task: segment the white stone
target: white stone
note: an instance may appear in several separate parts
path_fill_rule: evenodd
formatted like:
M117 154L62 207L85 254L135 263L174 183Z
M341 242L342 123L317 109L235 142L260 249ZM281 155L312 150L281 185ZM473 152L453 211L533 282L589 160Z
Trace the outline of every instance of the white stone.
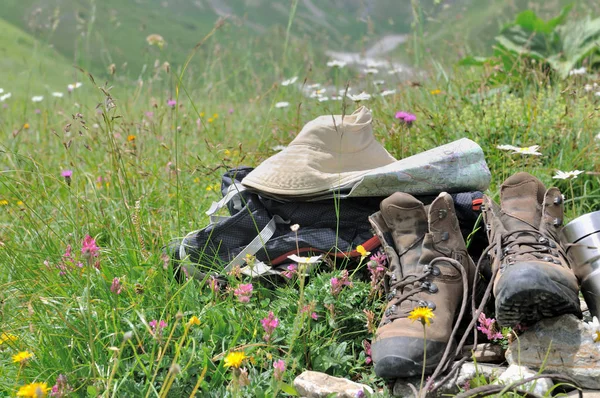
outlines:
M366 392L370 394L375 393L371 387L343 378L335 377L320 372L310 371L305 371L296 378L293 383L295 388L300 396L308 398L322 398L327 397L331 394L337 394L336 397L341 398L355 398L360 391Z
M500 384L509 385L522 380L536 375L537 373L526 367L514 364L509 366L507 370L503 373L500 376L493 384ZM554 385L552 380L547 378L543 378L522 385L518 388L544 397L546 394Z

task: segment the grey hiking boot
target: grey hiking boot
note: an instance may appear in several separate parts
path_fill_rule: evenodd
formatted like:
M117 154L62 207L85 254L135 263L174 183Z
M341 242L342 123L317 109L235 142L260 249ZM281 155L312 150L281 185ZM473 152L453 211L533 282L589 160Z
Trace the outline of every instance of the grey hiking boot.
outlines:
M421 374L423 365L424 342L423 325L408 319L409 312L418 307L427 307L433 310L434 317L427 328L427 349L426 370L431 373L441 360L450 339L451 332L463 298L463 283L460 268L465 269L469 284L472 280L474 265L468 254L459 226L451 196L445 193L440 194L427 208L413 196L403 193L396 193L381 202L381 211L370 217L370 221L390 260L386 287L388 304L371 346L376 375L385 378L401 378Z
M546 189L542 182L528 173L521 172L509 177L501 186L501 207L488 197L484 198L483 213L490 243L496 245L489 254L492 258L492 271L499 270L493 282L497 321L502 326L530 325L541 319L566 314L574 314L581 317L577 280L571 269L564 251L558 242L563 220L563 197L557 188Z

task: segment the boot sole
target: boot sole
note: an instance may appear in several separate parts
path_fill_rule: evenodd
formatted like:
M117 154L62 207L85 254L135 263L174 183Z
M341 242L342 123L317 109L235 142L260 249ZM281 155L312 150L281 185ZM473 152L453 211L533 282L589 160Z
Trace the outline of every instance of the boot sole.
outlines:
M574 290L573 283L577 286L575 276L570 284L560 273L537 264L533 266L529 263L521 263L509 267L502 276L498 283L496 301L496 319L500 325L513 327L517 325L526 326L531 325L544 318L550 318L566 314L573 314L582 319L578 290Z
M389 338L374 342L372 346L373 358L375 364L374 369L377 376L386 379L393 379L409 377L423 374L423 339L419 338L403 337ZM425 373L430 374L434 371L441 359L446 348L447 344L442 342L427 340L427 353ZM385 353L378 359L377 352Z

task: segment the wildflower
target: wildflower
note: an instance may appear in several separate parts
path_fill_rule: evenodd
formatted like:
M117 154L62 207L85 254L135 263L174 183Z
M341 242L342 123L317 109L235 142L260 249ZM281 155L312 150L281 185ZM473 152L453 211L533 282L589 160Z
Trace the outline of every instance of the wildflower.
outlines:
M388 75L389 74L391 75L405 72L405 68L401 66L399 66L393 69L388 71Z
M50 389L46 383L35 382L24 386L20 387L17 393L17 397L24 397L39 398L46 397L48 392Z
M81 251L84 257L88 257L89 258L93 257L97 257L99 252L99 248L96 243L95 239L90 236L91 235L86 235L82 243L82 247Z
M4 93L4 89L0 88L0 94Z
M208 123L212 123L214 121L213 118L208 118Z
M329 67L333 67L342 68L346 66L347 64L347 62L339 60L330 60L332 61L328 61L326 65Z
M200 319L196 316L194 314L188 321L188 325L193 326L193 325L197 326L201 324L201 323Z
M227 355L224 360L224 366L227 367L232 367L238 369L240 368L243 362L247 357L243 351L238 351L240 352L232 352Z
M66 183L70 186L71 184L71 179L73 172L74 171L70 170L66 169L61 172L61 176L64 178Z
M586 69L585 67L581 67L581 68L571 70L569 73L569 76L573 76L584 75L586 74Z
M487 318L483 312L478 316L478 321L480 325L476 328L481 332L486 335L487 339L490 341L502 339L504 337L501 333L496 331L495 324L496 320L493 318Z
M73 391L70 385L68 384L66 376L60 374L57 378L55 385L52 387L50 395L55 398L61 398L66 397Z
M169 99L168 101L167 99L167 105L172 108L177 104L177 101L173 99Z
M381 281L385 274L386 267L387 261L387 255L381 251L378 251L377 253L370 257L370 260L367 264L367 268L370 272L371 286L372 289L376 289L379 285Z
M281 275L287 278L290 279L297 273L297 265L295 264L290 264L286 267L286 271L283 271Z
M151 321L150 320L149 325L152 329L152 334L155 336L159 336L162 334L162 330L167 327L168 324L164 320L160 320L160 322L155 319Z
M356 251L361 255L361 259L363 259L367 256L371 254L371 252L368 252L362 245L358 245L356 248Z
M313 264L317 263L321 261L322 255L316 256L306 257L302 257L295 255L291 255L287 257L287 258L299 264Z
M261 320L261 324L265 332L264 340L268 342L271 338L272 334L279 325L279 319L275 317L272 311L270 311L267 317L266 317Z
M421 322L425 327L425 325L429 326L432 319L435 316L431 308L426 307L416 307L409 313L408 319L413 321L417 320Z
M409 126L415 121L416 121L416 116L413 114L406 112L400 111L395 114L395 118L400 120Z
M538 156L543 154L539 152L538 153L539 145L535 145L531 146L522 148L516 148L513 153L513 154L532 155Z
M387 96L396 94L396 90L394 89L390 90L385 90L380 93L380 96L384 97Z
M375 68L368 68L363 70L363 73L373 75L371 74L375 74L379 73L379 70Z
M287 79L281 82L282 87L283 86L287 86L292 84L296 82L298 78L299 77L295 76L294 77Z
M151 34L147 36L146 40L149 45L153 46L155 45L161 49L163 48L163 47L166 43L164 39L161 35L157 34Z
M556 179L563 179L561 180L570 179L576 179L579 174L584 173L584 171L578 170L571 171L567 172L562 172L564 171L557 170L557 173L551 178Z
M122 286L121 283L120 278L116 277L113 280L113 281L110 288L111 292L112 292L117 295L121 294L122 290Z
M219 284L217 279L213 276L211 276L209 282L209 287L211 291L215 294L219 291Z
M371 95L363 91L359 94L355 95L349 94L347 94L348 98L349 98L353 101L357 102L370 100L371 99Z
M242 368L239 370L238 381L239 385L242 387L248 386L250 384L250 380L248 375L248 371L246 368Z
M344 270L340 278L335 277L330 279L331 287L331 292L333 296L337 296L340 293L344 286L348 286L351 287L353 286L352 281L349 280L349 275L347 270Z
M127 140L129 142L135 141L136 140L136 136L134 135L128 135Z
M14 342L18 340L18 336L15 335L10 333L2 332L4 333L0 334L0 346L4 344L5 343L10 343Z
M52 96L57 98L61 98L65 95L61 92L54 92L53 91Z
M435 95L437 95L441 93L441 90L439 89L433 89L435 90L432 90L431 89L430 94Z
M590 332L591 332L593 341L596 343L600 342L600 324L597 317L595 315L592 320L592 322L586 323L584 323L584 327Z
M520 148L512 145L497 145L497 147L496 148L501 150L514 151Z
M7 93L0 96L0 102L4 102L7 98L8 100L12 95L12 93Z
M24 123L23 128L24 129L29 129L30 127L29 123Z
M228 273L229 277L230 276L238 279L241 278L241 268L239 265L235 265ZM211 189L212 191L212 188Z
M317 316L316 312L312 312L311 314L311 318L316 321L317 319L318 321L318 314Z
M363 340L362 344L364 349L365 355L365 362L367 365L373 362L371 356L372 352L371 348L371 344L369 341L365 340Z
M239 302L243 303L247 303L249 302L252 295L253 290L253 286L250 282L249 284L241 284L234 290L234 294L238 299Z
M356 398L365 398L366 396L364 390L365 389L360 389L362 390L357 391L355 397Z
M599 91L594 94L596 96L600 96L600 91Z
M385 80L375 80L374 79L373 84L378 86L381 85L385 84Z
M369 332L374 334L376 333L377 325L375 321L375 314L372 310L363 309L363 313L365 314L367 322L365 326Z
M273 362L274 372L274 378L277 380L281 380L286 369L286 367L285 362L281 359L278 360Z
M289 102L281 101L283 102L277 102L275 105L276 108L284 108L289 106Z
M20 352L12 356L12 359L14 363L18 363L23 364L25 363L32 358L33 358L33 354L27 351L20 351Z
M0 201L0 206L5 206L9 204L8 200L4 199L3 199L1 200Z
M37 102L35 103L43 101L44 97L45 96L34 96L31 98L32 102Z
M253 255L249 253L247 253L244 258L244 262L245 261L247 265L252 267L255 263L256 261L256 257Z
M325 96L321 96L323 97L319 97L318 100L317 98L318 102L324 102L329 101L329 97Z
M229 113L230 115L234 113L234 109L232 108L231 107L228 111L228 115Z
M290 226L291 231L296 232L298 231L300 227L299 224L294 224Z

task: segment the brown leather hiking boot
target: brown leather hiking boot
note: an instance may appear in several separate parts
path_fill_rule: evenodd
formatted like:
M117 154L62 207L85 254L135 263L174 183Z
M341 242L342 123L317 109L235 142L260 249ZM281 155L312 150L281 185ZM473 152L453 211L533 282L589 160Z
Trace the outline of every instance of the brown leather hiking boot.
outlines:
M430 307L435 316L427 330L427 350L426 369L431 373L439 363L448 344L455 319L463 299L463 282L460 269L455 267L464 268L470 284L473 275L474 265L468 254L459 226L451 196L445 193L440 194L428 208L415 198L405 193L396 193L381 202L381 211L370 217L370 221L388 256L389 264L386 287L388 304L371 346L376 375L385 378L400 378L421 374L423 365L424 334L422 325L407 318L410 312L417 307Z
M484 198L483 213L490 243L495 245L490 252L492 259L492 271L499 270L493 282L493 291L495 296L496 318L501 326L529 325L541 319L566 314L581 315L578 293L578 282L570 267L566 255L559 242L559 233L562 227L563 217L563 197L557 188L546 189L542 182L528 173L520 172L508 178L501 186L501 207L488 197Z

